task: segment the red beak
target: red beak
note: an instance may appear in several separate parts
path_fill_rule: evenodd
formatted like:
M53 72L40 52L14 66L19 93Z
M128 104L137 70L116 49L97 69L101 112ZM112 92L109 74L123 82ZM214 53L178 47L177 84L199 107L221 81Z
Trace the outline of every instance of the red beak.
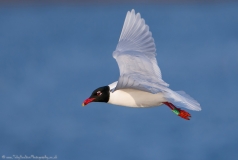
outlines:
M89 98L85 100L82 104L82 106L85 106L93 101L95 98Z

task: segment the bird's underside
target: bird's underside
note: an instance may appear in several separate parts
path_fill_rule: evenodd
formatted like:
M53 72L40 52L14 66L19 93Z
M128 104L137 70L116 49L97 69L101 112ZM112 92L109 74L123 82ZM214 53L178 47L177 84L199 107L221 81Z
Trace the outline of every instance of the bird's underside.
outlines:
M110 97L108 103L110 103L116 105L124 106L128 107L141 108L154 107L159 106L164 104L170 108L173 112L174 113L184 119L189 120L191 116L189 113L184 110L182 110L171 103L165 98L163 93L161 92L154 94L147 92L138 90L130 89L120 89L122 90L118 90L111 92L110 93Z

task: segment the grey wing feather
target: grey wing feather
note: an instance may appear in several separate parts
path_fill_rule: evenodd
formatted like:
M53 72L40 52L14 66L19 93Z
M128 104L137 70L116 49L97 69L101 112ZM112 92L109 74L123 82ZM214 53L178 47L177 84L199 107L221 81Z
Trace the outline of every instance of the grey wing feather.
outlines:
M120 77L116 89L125 88L133 88L141 90L145 90L152 93L158 93L160 90L158 86L168 86L168 84L162 80L161 72L158 66L157 61L155 57L156 55L155 51L156 51L154 40L150 31L148 25L146 25L144 19L143 20L138 12L136 15L134 10L127 13L126 17L116 50L113 52L113 56L116 60L118 64L120 71Z

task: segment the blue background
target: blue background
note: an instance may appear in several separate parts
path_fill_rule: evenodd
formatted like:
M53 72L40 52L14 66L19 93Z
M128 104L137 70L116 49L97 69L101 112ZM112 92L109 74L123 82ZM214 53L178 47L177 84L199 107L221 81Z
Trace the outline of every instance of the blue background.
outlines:
M238 87L238 3L223 4L163 5L156 4L148 5L41 5L4 6L0 7L0 146L0 155L10 156L15 155L55 156L59 159L74 159L119 160L123 159L140 160L148 159L153 160L170 160L174 159L193 160L214 160L233 159L238 156L238 120L237 111ZM190 111L192 119L187 121L175 116L167 106L144 109L136 109L111 105L103 103L93 103L85 107L80 107L83 100L87 98L95 88L110 84L118 79L119 73L116 61L112 58L112 54L117 44L124 20L127 11L133 8L139 12L150 27L157 47L157 59L165 81L170 84L172 90L183 90L197 100L202 106L202 112Z

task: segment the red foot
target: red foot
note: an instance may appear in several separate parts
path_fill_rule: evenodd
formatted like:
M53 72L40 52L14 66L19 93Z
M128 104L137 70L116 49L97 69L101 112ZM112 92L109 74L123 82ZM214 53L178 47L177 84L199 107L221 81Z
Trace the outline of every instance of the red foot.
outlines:
M177 109L179 112L178 117L179 115L182 119L183 118L187 120L190 120L191 115L189 115L191 114L187 112L187 111L179 109L178 107Z

